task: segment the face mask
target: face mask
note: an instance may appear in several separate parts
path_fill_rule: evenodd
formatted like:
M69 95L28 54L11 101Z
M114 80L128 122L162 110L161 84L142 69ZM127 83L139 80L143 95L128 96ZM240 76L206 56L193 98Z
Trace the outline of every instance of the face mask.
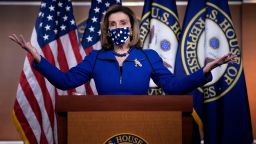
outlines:
M109 29L108 31L109 37L114 45L123 45L127 40L130 35L130 28L128 27L124 27L126 28L121 28Z

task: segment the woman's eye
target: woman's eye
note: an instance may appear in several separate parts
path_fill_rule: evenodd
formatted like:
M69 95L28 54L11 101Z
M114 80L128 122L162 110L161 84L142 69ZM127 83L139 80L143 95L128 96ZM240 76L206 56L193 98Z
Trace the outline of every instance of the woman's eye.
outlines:
M111 28L112 27L116 25L113 23L110 24Z
M121 22L121 25L126 25L128 23L126 22Z

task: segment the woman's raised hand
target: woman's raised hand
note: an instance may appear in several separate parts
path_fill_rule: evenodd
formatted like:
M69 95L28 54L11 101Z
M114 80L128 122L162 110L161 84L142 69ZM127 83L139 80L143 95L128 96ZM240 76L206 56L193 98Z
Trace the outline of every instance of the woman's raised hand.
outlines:
M236 56L230 53L227 54L219 58L217 58L214 60L206 64L204 68L203 69L204 73L208 73L209 72L213 69L217 67L222 65L223 64L230 62L232 62Z
M40 62L41 58L41 57L38 53L36 49L32 46L31 42L25 40L23 36L23 35L16 36L18 35L15 34L13 34L9 36L10 39L16 43L30 54L32 55L32 57L37 61L35 62Z

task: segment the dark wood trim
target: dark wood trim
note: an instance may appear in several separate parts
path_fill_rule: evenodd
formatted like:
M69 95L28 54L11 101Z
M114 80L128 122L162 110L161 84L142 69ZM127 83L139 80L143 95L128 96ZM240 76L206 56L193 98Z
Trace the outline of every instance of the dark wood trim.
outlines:
M139 110L146 111L171 111L169 110L176 111L191 112L193 107L191 103L192 99L192 97L188 96L92 96L94 97L86 96L59 96L56 100L56 111L58 112L77 111L81 111L81 109L84 111L135 111Z

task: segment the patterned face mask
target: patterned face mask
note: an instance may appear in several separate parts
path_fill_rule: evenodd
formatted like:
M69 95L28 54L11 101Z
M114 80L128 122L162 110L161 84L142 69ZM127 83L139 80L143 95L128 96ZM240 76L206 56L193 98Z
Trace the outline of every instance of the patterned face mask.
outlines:
M124 27L126 28L118 28L112 29L108 29L108 33L111 40L114 45L123 45L127 40L130 35L130 28L128 27Z

